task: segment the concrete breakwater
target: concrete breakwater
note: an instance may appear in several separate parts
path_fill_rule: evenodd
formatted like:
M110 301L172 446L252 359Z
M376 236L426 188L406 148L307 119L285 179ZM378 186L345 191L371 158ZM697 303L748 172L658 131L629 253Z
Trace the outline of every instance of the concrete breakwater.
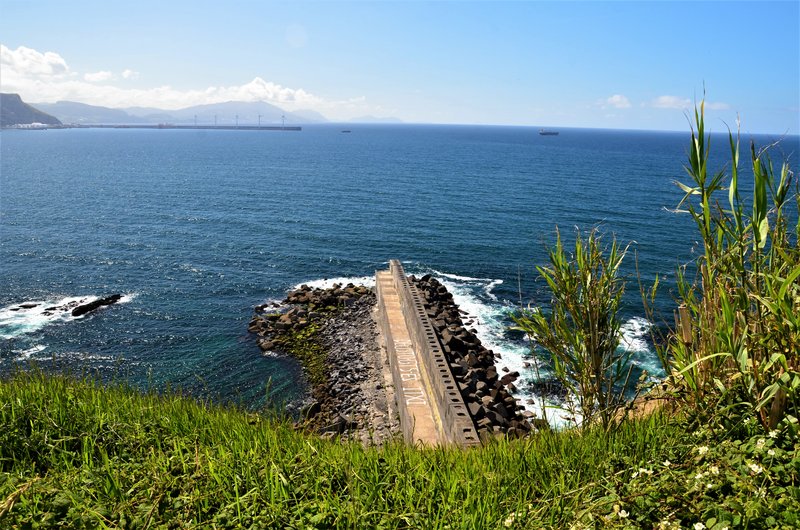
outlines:
M248 330L258 335L257 343L266 354L291 354L302 362L312 395L301 411L299 425L321 434L381 444L401 433L406 442L430 445L454 444L463 447L477 446L494 437L523 437L531 431L531 414L518 404L509 391L519 374L515 372L500 374L494 364L495 354L483 346L474 331L466 328L451 294L434 277L407 277L399 262L392 260L388 270L376 271L376 290L352 284L323 289L304 286L290 292L285 300L257 307Z
M428 275L420 279L407 277L400 263L392 259L389 270L376 273L379 322L393 374L402 431L407 441L421 441L434 444L451 443L461 446L474 446L494 436L522 437L531 431L528 416L519 413L523 409L506 388L519 376L516 372L499 376L494 364L494 353L482 346L475 334L464 327L452 297L442 285ZM422 404L427 404L430 412L426 413Z

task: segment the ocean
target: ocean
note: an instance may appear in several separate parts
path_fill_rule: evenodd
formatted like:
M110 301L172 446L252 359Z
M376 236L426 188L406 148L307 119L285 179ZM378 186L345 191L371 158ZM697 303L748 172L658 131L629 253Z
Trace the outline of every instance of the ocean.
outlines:
M0 135L0 374L31 367L89 375L146 389L180 391L199 399L259 409L277 401L292 402L306 393L298 363L284 356L263 356L246 328L256 305L283 298L294 285L372 281L375 270L385 268L389 259L400 259L409 274L432 274L442 280L474 322L482 342L502 355L501 364L522 373L518 397L530 397L529 343L510 329L510 314L521 306L546 304L548 295L534 268L545 263L557 226L568 243L576 231L596 227L631 248L623 266L629 280L623 313L625 345L635 352L634 364L656 378L661 375L639 294L639 277L647 286L657 274L663 277L658 306L666 322L672 319L675 268L696 258L698 235L689 216L671 211L683 197L674 180L688 181L683 169L690 133L565 129L557 136L540 136L533 127L398 125L346 125L352 133L342 134L340 125L305 126L301 132L78 129L35 131L3 131ZM46 307L122 293L122 302L76 319L59 310L45 315ZM729 156L726 136L713 135L711 168L722 168ZM789 154L796 169L799 138L786 137L773 154L775 162ZM758 136L755 143L765 145L776 138Z

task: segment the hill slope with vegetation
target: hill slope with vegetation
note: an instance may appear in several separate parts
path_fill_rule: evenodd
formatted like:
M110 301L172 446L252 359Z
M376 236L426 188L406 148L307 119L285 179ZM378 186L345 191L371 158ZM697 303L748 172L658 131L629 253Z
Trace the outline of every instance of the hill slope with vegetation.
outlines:
M0 127L9 127L15 125L23 125L37 123L49 125L62 125L58 119L23 102L18 94L0 94Z

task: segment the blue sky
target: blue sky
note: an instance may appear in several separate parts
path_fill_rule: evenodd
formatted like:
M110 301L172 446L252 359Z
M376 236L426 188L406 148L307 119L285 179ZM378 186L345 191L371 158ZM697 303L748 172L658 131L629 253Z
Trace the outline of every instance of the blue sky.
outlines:
M144 106L171 108L236 99L269 101L288 110L313 109L336 121L367 115L397 117L408 122L462 123L686 130L685 110L707 90L708 122L719 131L741 115L744 132L800 133L800 1L777 2L409 2L119 1L72 1L0 0L0 86L4 92L19 92L26 101L46 102L64 99L115 107Z

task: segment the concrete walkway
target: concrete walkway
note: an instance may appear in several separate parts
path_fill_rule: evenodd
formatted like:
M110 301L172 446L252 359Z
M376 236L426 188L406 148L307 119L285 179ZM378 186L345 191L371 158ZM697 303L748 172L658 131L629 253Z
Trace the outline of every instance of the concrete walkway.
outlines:
M424 364L414 349L401 306L400 299L390 271L377 271L376 284L379 302L382 306L382 316L387 352L393 375L401 424L406 441L410 443L420 443L431 446L446 443L442 427L441 416L434 401L430 399L431 393L428 375L425 371Z

